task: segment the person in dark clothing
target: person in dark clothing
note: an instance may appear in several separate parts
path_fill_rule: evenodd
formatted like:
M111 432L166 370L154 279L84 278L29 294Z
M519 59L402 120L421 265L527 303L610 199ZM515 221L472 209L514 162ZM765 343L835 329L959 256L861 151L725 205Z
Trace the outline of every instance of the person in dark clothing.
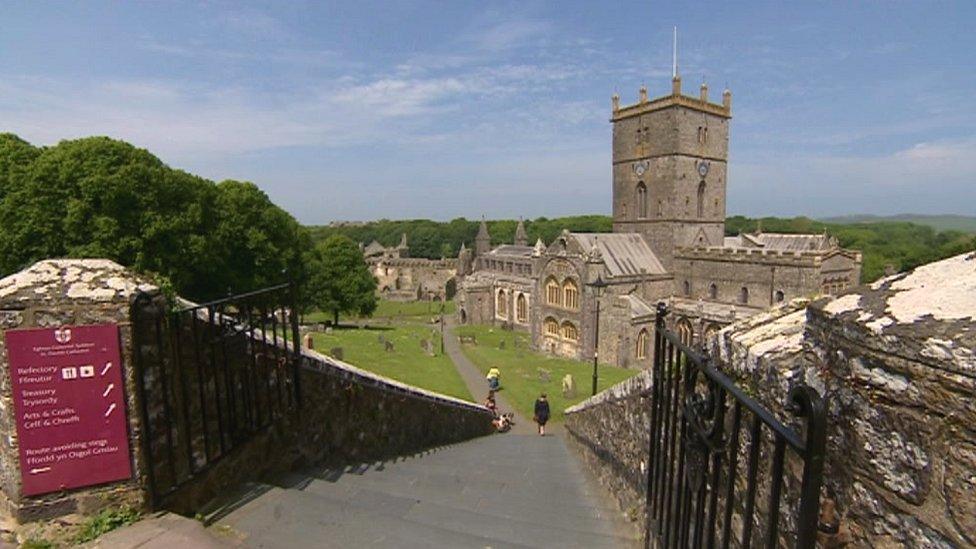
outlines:
M545 436L545 426L550 416L550 409L546 394L544 392L536 401L534 407L534 418L538 425L538 431L540 436Z

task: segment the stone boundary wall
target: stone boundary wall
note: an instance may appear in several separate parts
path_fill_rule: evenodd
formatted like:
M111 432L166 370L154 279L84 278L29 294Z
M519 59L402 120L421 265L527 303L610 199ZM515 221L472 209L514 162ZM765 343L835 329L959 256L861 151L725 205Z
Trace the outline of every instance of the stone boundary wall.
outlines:
M800 300L726 327L707 343L717 366L786 424L792 424L783 407L789 388L802 380L823 396L828 410L827 443L819 543L826 547L976 547L976 252L951 258L849 290L835 299L825 298L811 304ZM636 521L643 519L645 465L648 455L648 403L641 395L651 386L647 372L566 410L566 426L591 468Z
M109 260L86 259L82 260L46 260L0 280L0 419L0 511L23 523L72 513L93 514L104 508L122 505L148 510L150 499L139 391L136 382L139 376L133 354L134 327L130 318L133 301L141 293L150 294L150 310L168 311L167 299L155 286ZM492 433L491 413L482 406L394 381L308 350L303 350L299 374L304 407L290 414L224 456L164 501L164 507L191 514L219 493L246 481L259 480L312 464L341 465L400 456ZM2 333L10 329L97 324L117 324L119 332L132 472L131 479L32 496L22 496L18 442L9 367ZM173 425L174 438L178 436L181 425Z
M0 280L0 372L0 468L0 507L4 513L21 522L25 522L73 513L91 514L107 506L128 505L141 508L144 501L144 490L140 481L145 473L144 460L140 450L141 430L137 412L136 379L132 364L132 327L129 321L130 298L138 291L158 293L156 288L147 281L133 275L116 263L106 260L46 260ZM96 324L111 323L118 325L125 397L128 414L129 442L133 477L128 480L31 496L22 496L19 450L9 365L4 339L6 330Z
M193 514L222 493L247 481L273 480L277 476L314 465L338 466L391 459L493 433L492 414L483 406L402 383L359 368L308 349L303 349L299 374L302 406L234 450L161 502L163 508L185 514ZM292 344L278 337L277 344L291 352Z
M631 520L640 525L644 524L646 491L646 470L649 451L650 400L642 395L650 390L652 382L650 369L607 389L565 410L565 425L570 441L582 456L588 468L615 498L621 511Z

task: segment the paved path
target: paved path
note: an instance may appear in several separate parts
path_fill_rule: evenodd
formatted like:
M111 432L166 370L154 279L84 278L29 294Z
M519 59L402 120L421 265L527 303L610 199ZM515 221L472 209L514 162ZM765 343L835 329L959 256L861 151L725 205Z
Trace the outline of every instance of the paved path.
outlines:
M244 546L263 548L320 547L410 548L414 547L491 548L515 547L604 548L635 547L632 531L598 488L588 484L577 458L570 454L561 437L510 434L488 436L397 461L340 469L311 470L279 479L272 485L250 486L250 496L232 498L224 511L217 511L214 527L241 535Z

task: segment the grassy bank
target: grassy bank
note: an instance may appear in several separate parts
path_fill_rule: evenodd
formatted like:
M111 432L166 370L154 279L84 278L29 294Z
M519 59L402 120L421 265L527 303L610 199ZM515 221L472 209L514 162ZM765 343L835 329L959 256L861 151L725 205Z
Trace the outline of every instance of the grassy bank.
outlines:
M380 300L376 310L370 318L375 319L424 320L438 316L443 305L445 315L453 315L456 311L454 301L440 302L429 302L425 301L403 302ZM303 320L306 323L320 323L333 320L332 313L316 311L306 314ZM340 315L340 323L349 322L354 323L364 320L356 315Z
M564 409L590 396L592 383L592 363L553 357L529 350L529 338L527 334L516 332L509 332L486 326L464 326L456 328L457 335L474 335L477 341L476 345L468 344L463 345L464 354L485 374L491 366L498 367L502 373L503 394L525 417L532 418L534 402L542 392L547 393L553 415L553 421L562 421ZM602 390L637 374L639 370L600 365L598 390ZM576 382L577 394L572 398L565 398L562 393L562 379L567 374L571 374ZM548 372L549 382L540 374L542 370ZM505 348L500 348L503 340Z
M335 330L331 334L313 333L315 349L327 355L332 348L339 347L343 348L343 360L355 366L411 385L468 400L473 399L449 357L440 353L440 328L418 324L397 324L387 327L376 327L365 329L346 327ZM431 357L420 347L423 338L432 342L435 356ZM393 351L387 351L385 341L393 343Z

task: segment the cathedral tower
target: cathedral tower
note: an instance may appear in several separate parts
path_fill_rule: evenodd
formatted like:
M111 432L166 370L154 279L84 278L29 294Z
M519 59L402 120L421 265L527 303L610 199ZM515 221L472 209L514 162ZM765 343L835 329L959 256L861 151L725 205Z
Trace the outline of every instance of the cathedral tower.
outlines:
M613 186L613 231L641 233L667 270L671 270L674 247L694 245L720 246L723 242L726 210L726 190L731 92L725 90L721 104L709 103L707 86L702 84L698 98L681 94L681 77L675 74L670 95L649 100L646 88L641 87L638 103L622 107L616 94L612 102L613 145L612 160Z

